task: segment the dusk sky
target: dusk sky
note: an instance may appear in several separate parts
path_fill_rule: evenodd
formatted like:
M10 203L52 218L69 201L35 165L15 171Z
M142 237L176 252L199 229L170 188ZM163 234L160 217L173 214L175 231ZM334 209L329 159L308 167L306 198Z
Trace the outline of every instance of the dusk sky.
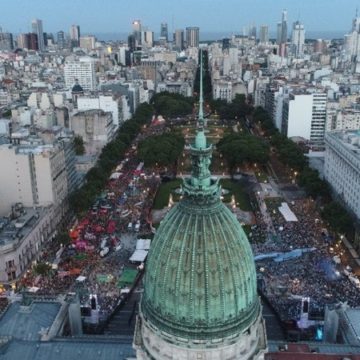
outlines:
M68 31L70 24L79 24L83 33L107 33L126 32L130 31L132 19L140 19L143 25L147 26L156 33L159 32L160 22L168 22L170 32L175 28L183 28L187 26L200 26L200 31L209 32L227 31L235 33L240 33L243 27L253 23L257 25L268 24L271 31L275 30L275 23L280 20L282 9L288 9L288 19L290 24L299 17L304 24L307 31L348 31L360 0L250 0L132 0L0 0L1 7L0 18L0 26L6 31L16 33L30 31L30 23L33 18L43 19L43 27L46 32Z

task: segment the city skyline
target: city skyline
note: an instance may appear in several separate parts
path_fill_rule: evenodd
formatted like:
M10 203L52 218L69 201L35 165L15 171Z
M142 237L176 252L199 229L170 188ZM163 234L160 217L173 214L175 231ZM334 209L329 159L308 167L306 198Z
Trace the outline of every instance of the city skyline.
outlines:
M31 31L31 21L36 18L43 20L43 28L45 32L56 32L62 30L67 32L72 24L80 24L83 33L111 33L115 34L131 32L131 22L135 19L141 19L142 23L157 34L160 30L160 23L168 22L170 34L176 29L188 26L198 26L203 33L242 33L244 27L254 24L258 27L264 24L269 25L270 35L275 32L276 24L281 18L282 9L287 9L289 25L299 19L303 23L308 32L319 33L331 32L339 35L348 31L351 25L351 20L355 15L356 9L360 4L359 0L348 0L346 8L340 0L327 1L319 0L312 2L305 0L296 4L289 0L269 1L265 3L260 0L256 0L251 3L245 3L244 1L228 0L224 3L217 0L198 0L194 2L187 0L183 0L175 4L161 0L157 0L155 4L140 0L126 4L112 0L101 2L97 0L87 0L85 12L81 1L60 0L51 1L51 10L45 0L36 0L29 3L22 0L13 1L7 1L2 10L2 18L0 18L0 25L4 31L19 33ZM221 9L221 16L227 21L218 21L219 9ZM207 16L197 16L201 13L206 13ZM341 10L342 17L338 17ZM153 11L156 5L157 10Z

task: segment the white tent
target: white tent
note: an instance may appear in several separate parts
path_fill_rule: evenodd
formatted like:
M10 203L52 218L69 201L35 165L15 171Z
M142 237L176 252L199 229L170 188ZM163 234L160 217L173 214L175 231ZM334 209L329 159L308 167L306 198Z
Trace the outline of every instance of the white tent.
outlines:
M280 213L282 214L286 221L291 222L297 222L298 220L296 216L289 207L287 203L283 202L279 208Z
M136 250L149 250L150 248L151 240L149 239L138 239L136 245Z
M135 250L135 251L132 255L129 260L131 262L144 262L147 256L148 252L147 250Z
M119 172L115 172L111 174L110 179L111 180L115 180L119 179L119 177L123 174Z

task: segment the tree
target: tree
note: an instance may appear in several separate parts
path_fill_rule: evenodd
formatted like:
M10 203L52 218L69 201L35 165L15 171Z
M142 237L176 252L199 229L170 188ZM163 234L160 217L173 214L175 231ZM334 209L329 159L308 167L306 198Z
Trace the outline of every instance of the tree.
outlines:
M264 164L268 161L269 147L263 140L255 136L246 134L237 134L233 133L222 138L217 145L217 149L221 152L228 163L230 170L231 175L235 167L241 166L246 163L255 163Z
M325 205L322 212L322 215L324 219L329 225L332 229L339 233L346 233L352 231L352 221L351 217L344 207L339 203L335 201L331 201L331 202Z
M171 118L188 115L192 113L193 107L193 98L185 97L179 94L174 94L167 92L163 92L158 94L154 95L152 102L157 114L162 115L166 117Z
M51 265L43 262L40 262L36 264L33 269L34 269L34 272L38 275L44 276L48 276L49 274L51 269Z
M153 166L157 164L161 166L168 166L175 163L182 152L184 147L185 142L183 136L177 133L171 132L173 133L167 133L160 135L147 138L139 143L138 150L138 158L145 163L145 166Z
M83 139L80 135L76 135L74 138L74 146L76 155L83 155L85 152L85 148Z

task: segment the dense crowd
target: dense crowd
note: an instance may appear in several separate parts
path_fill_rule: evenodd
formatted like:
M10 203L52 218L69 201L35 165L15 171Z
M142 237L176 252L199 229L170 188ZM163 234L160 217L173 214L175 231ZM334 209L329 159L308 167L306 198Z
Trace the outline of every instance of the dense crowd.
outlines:
M45 275L39 275L34 271L28 271L22 282L22 287L36 291L37 296L73 293L79 293L81 306L91 306L92 297L96 296L97 303L96 307L99 311L101 319L105 319L109 316L124 297L121 290L118 286L118 281L125 267L136 268L138 264L129 264L129 258L135 249L137 235L150 233L152 229L150 218L150 213L153 201L160 182L160 177L143 169L136 157L136 151L137 139L123 161L119 165L115 171L117 176L110 178L106 187L82 219L78 219L69 230L71 243L55 249L51 243L47 248L43 249L41 261L52 265L52 269Z
M266 254L277 252L289 252L296 249L313 249L311 251L304 253L299 257L277 262L272 259L257 261L258 272L262 274L264 293L282 320L299 320L302 312L301 303L303 298L310 298L309 307L309 314L315 316L324 313L325 305L341 302L346 302L353 307L360 306L360 289L350 281L344 272L345 266L334 261L334 256L338 254L333 249L341 249L340 245L334 246L334 239L329 236L312 201L307 199L293 201L289 206L299 220L296 222L287 222L278 209L280 203L279 199L266 199L266 205L275 233L265 235L266 241L254 241L253 245L254 255ZM258 239L256 235L264 236L265 229L269 229L259 211L258 215L258 233L254 233L254 240Z

